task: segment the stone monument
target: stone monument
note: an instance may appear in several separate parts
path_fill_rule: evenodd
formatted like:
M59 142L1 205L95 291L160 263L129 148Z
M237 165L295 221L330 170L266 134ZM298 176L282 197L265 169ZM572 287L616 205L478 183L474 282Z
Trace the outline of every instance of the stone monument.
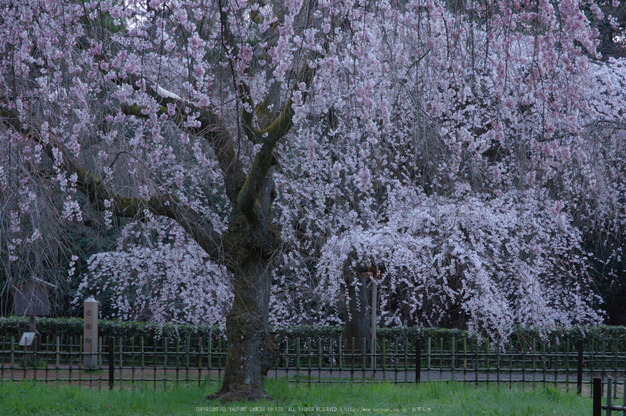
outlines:
M84 301L84 346L83 365L86 367L98 367L98 302L92 297L90 297Z

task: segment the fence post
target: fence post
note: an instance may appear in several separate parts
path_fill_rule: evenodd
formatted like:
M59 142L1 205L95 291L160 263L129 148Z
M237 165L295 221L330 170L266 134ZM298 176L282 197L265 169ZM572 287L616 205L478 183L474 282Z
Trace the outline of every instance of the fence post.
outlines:
M60 344L61 344L60 340L60 336L56 336L56 356L55 377L55 386L56 384L58 387L59 382L59 378L60 360L61 355Z
M623 401L623 414L626 415L626 377L624 380Z
M593 416L601 416L602 408L602 379L599 377L593 377Z
M377 310L377 279L373 278L374 274L370 272L365 273L366 278L369 277L372 283L372 298L371 321L371 345L372 351L371 366L373 370L376 366L375 350L376 342L376 332Z
M351 337L351 355L350 361L351 365L350 376L350 382L353 383L354 379L354 373L355 367L354 369L355 362L354 364L355 358L355 337ZM373 374L373 381L375 376ZM376 347L371 347L374 348Z
M199 388L201 384L202 366L202 337L199 337L198 342L198 386ZM209 361L208 372L208 382L209 384L211 380L210 375L210 363Z
M606 414L607 416L611 416L612 414L612 408L611 410L612 402L612 379L610 376L607 380L607 384L606 397L607 397Z
M365 384L365 375L366 371L367 357L366 358L367 352L367 341L366 337L363 337L362 340L362 351L361 349L362 355L362 384Z
M416 338L416 371L415 375L416 379L416 383L419 383L421 378L421 338L417 337L419 338Z
M579 340L577 344L578 350L577 373L577 394L580 395L582 394L583 362L583 341Z
M309 336L307 342L308 340L308 356L307 360L308 368L308 387L311 387L311 373L312 375L311 368L311 356L312 352L311 337Z
M114 339L113 337L109 337L109 386L109 390L112 390L114 385Z

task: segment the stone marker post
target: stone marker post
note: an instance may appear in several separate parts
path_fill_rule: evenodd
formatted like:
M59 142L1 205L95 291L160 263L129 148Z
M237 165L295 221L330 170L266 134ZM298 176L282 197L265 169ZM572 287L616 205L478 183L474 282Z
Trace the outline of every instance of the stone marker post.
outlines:
M83 365L86 367L98 367L98 302L92 297L85 300L84 307L84 352Z

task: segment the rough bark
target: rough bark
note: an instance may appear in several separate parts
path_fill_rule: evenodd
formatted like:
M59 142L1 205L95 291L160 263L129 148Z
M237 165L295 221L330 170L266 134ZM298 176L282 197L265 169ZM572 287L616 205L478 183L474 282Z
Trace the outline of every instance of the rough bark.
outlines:
M226 325L226 332L228 343L224 380L220 390L207 398L228 402L245 400L272 399L264 390L264 380L268 370L273 365L277 355L277 347L273 337L269 330L268 324L270 277L268 265L260 261L252 261L234 278L235 288L235 296L232 307L227 316Z
M279 243L279 239L275 231L270 227L250 227L242 216L231 222L231 227L226 237L227 246L231 251L230 257L237 259L238 267L232 268L234 299L226 320L226 333L228 344L224 379L220 390L207 398L227 402L245 400L272 399L263 389L264 380L268 370L272 367L277 357L277 348L273 335L269 329L269 306L272 264L272 256Z

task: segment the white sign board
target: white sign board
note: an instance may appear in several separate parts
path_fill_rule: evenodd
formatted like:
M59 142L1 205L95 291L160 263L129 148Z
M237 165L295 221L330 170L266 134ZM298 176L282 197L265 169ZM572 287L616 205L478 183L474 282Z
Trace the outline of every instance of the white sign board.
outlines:
M36 335L36 333L34 332L24 332L19 342L19 346L31 346Z

